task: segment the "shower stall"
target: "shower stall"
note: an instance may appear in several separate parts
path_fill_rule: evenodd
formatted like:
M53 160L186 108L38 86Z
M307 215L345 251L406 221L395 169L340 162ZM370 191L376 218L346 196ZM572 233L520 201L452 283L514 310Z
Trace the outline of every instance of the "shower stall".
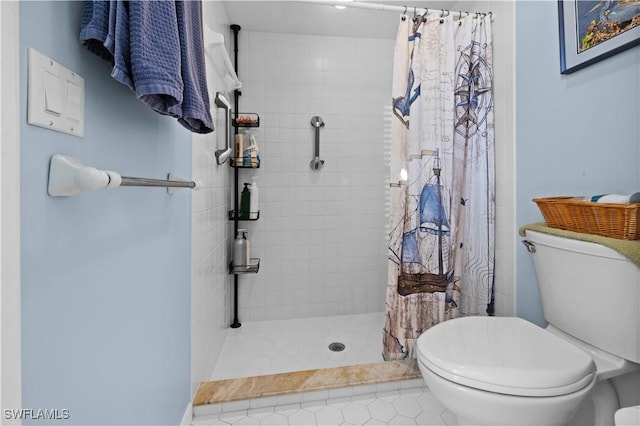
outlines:
M360 10L338 10L330 6L300 2L205 2L205 22L213 29L224 34L228 52L234 52L229 24L239 24L237 74L242 83L238 114L256 113L260 118L260 127L254 129L260 152L260 168L239 170L240 187L255 176L260 189L260 216L258 221L242 222L241 228L247 229L253 257L260 258L260 272L238 276L238 314L242 327L229 329L233 316L233 279L227 274L233 227L227 214L235 202L230 167L216 165L212 153L224 144L219 131L208 137L195 136L193 144L193 175L206 175L207 187L193 196L192 381L197 381L382 361L382 334L387 276L389 153L391 118L391 90L394 38L400 13ZM510 128L501 125L496 132L497 167L499 210L497 273L497 315L512 315L512 290L501 284L513 275L508 237L500 239L513 225L510 188L500 182L511 182L508 158L513 147L504 147ZM325 123L319 132L322 167L309 167L315 155L316 130L310 121L317 116ZM474 9L493 10L496 16L510 7L497 2L474 2ZM225 76L211 63L213 93ZM503 108L507 98L502 84L496 91L496 109ZM513 79L505 75L506 65L496 61L496 78ZM333 343L345 344L344 350L334 351L328 347ZM494 32L509 32L498 23Z
M392 40L289 34L279 34L242 30L239 36L239 72L244 84L238 113L255 112L261 116L261 126L256 132L260 145L261 165L259 169L243 170L245 182L250 182L250 174L255 175L262 191L260 220L247 223L252 250L263 261L260 274L241 276L239 296L239 314L246 322L382 312L386 278L386 235L385 200L388 166L385 162L385 127L390 125L389 99L393 50ZM324 120L321 136L323 166L318 171L310 168L309 163L314 157L315 128L309 122L314 115Z

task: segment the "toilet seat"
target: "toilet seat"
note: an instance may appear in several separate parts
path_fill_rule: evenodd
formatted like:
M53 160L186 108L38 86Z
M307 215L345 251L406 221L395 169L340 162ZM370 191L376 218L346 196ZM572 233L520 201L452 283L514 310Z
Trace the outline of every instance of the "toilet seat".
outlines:
M417 342L418 361L425 367L441 377L458 384L495 393L524 396L556 396L575 392L589 385L594 378L596 369L592 358L584 351L556 336L522 319L513 317L465 317L443 322L429 329L421 335Z

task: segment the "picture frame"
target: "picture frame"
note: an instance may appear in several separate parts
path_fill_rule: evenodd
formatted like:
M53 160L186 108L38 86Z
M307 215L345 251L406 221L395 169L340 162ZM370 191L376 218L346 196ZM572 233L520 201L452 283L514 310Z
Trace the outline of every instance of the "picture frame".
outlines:
M569 74L634 46L640 44L640 1L558 0L559 33L560 49L560 65L562 74Z

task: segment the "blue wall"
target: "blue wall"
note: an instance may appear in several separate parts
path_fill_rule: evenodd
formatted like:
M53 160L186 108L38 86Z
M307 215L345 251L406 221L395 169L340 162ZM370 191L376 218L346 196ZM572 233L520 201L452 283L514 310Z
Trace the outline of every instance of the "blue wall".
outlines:
M170 118L151 111L126 88L110 77L110 66L80 45L78 38L82 2L20 2L21 83L22 137L21 143L22 193L22 331L23 404L25 408L69 409L71 418L63 424L178 424L190 399L190 284L191 194L186 190L170 196L161 188L121 188L64 198L52 198L47 195L49 157L57 153L74 156L88 165L117 171L126 176L165 177L169 171L189 177L191 168L191 134ZM26 55L28 46L34 48L84 77L86 86L85 137L81 139L26 124Z
M516 5L516 179L517 226L543 220L532 198L545 196L611 193L632 193L640 190L640 135L639 131L640 109L640 45L569 75L560 75L557 9L557 1L518 1ZM517 248L517 315L540 325L544 325L532 260L522 245Z

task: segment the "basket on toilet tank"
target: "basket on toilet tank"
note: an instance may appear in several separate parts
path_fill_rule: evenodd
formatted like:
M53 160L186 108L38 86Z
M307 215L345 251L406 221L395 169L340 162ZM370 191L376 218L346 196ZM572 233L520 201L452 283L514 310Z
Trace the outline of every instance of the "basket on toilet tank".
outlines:
M566 196L567 197L549 197L532 199L540 210L545 220L550 227L571 231L627 240L640 240L640 203L621 204L613 203L596 203Z

